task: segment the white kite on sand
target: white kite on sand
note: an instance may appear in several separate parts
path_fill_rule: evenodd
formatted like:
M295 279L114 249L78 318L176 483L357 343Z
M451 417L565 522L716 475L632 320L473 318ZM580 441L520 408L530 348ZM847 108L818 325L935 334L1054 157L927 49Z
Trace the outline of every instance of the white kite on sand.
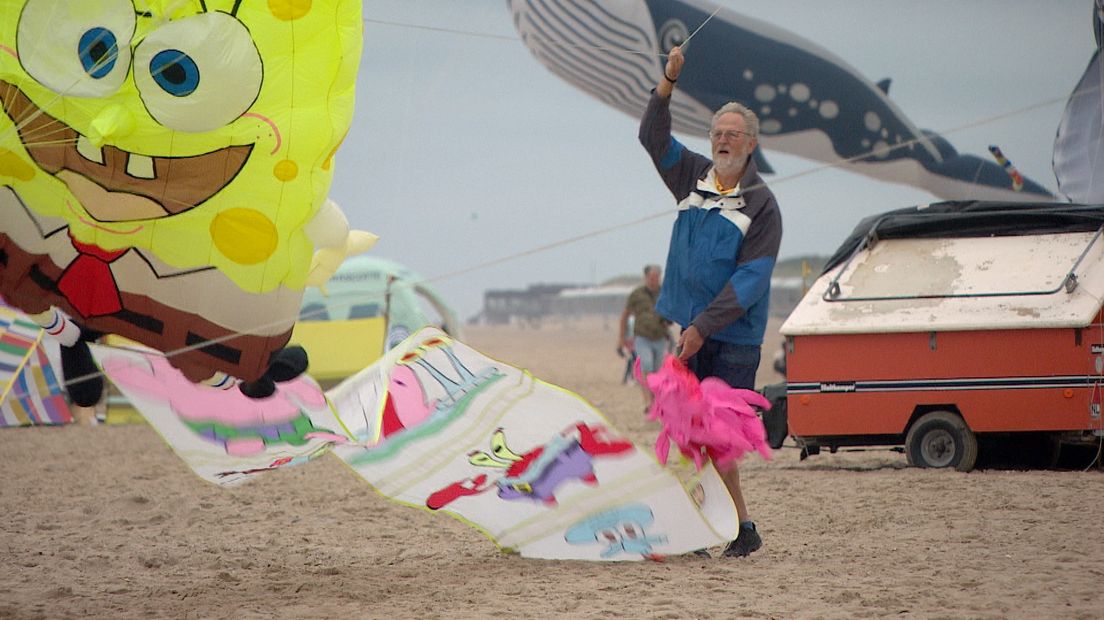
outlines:
M650 455L619 435L604 417L578 395L539 380L522 370L489 358L431 327L409 337L372 365L325 394L308 378L281 385L271 399L251 400L233 390L218 392L201 402L196 400L196 386L182 378L158 353L94 347L94 352L106 373L200 477L220 485L239 484L266 470L304 462L331 451L385 497L424 510L449 514L475 527L503 550L537 558L596 560L655 559L727 542L735 537L738 525L732 501L712 465L705 465L688 487Z

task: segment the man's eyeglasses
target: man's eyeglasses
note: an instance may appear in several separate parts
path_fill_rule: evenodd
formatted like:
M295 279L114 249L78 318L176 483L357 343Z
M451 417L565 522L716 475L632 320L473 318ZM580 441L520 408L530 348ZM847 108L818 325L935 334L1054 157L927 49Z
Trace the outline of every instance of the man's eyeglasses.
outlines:
M751 137L751 134L747 132L736 130L711 130L708 134L711 139L715 141L719 140L723 137L731 140L735 140L741 136L746 136Z

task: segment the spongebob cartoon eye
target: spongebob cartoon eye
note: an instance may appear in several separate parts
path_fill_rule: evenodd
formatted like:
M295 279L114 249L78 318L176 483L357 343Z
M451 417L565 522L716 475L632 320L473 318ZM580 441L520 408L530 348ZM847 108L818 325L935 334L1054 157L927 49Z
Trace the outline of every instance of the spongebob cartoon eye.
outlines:
M263 67L259 52L247 28L233 16L220 12L211 12L173 21L151 32L136 48L134 54L135 82L147 110L154 119L169 129L193 133L210 131L226 125L238 118L250 108L259 94L263 75Z
M78 55L82 65L87 74L96 79L101 79L109 75L115 67L119 52L117 39L110 30L100 27L95 27L85 32L81 37L78 48Z
M184 97L190 95L198 88L200 75L196 62L186 54L178 50L166 50L157 53L150 62L150 72L156 82L166 93L178 97Z
M28 0L21 14L17 32L18 57L27 73L41 84L60 95L87 98L105 97L119 89L128 74L130 63L130 43L134 34L136 19L132 2L128 0L85 0L77 3L67 0Z

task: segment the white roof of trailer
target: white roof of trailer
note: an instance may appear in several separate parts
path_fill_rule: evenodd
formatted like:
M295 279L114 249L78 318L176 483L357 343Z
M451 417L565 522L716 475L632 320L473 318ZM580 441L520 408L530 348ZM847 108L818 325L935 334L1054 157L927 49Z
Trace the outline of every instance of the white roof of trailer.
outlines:
M881 240L819 278L780 329L783 335L796 335L1078 327L1089 325L1104 302L1104 239L1095 239L1093 231L1017 236L925 239L911 238ZM1077 285L1067 292L1066 279L1072 269ZM838 295L827 295L838 275Z

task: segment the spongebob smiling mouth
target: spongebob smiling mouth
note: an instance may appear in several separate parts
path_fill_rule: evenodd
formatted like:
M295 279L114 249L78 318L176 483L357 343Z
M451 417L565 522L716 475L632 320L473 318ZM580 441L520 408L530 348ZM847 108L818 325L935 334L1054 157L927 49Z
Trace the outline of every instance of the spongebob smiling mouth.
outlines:
M0 101L7 115L18 128L20 138L30 156L40 168L62 180L93 219L102 222L121 222L162 218L185 212L202 204L232 182L248 160L254 145L231 146L195 156L175 157L148 156L130 152L108 145L97 147L85 136L40 109L16 85L0 80Z

